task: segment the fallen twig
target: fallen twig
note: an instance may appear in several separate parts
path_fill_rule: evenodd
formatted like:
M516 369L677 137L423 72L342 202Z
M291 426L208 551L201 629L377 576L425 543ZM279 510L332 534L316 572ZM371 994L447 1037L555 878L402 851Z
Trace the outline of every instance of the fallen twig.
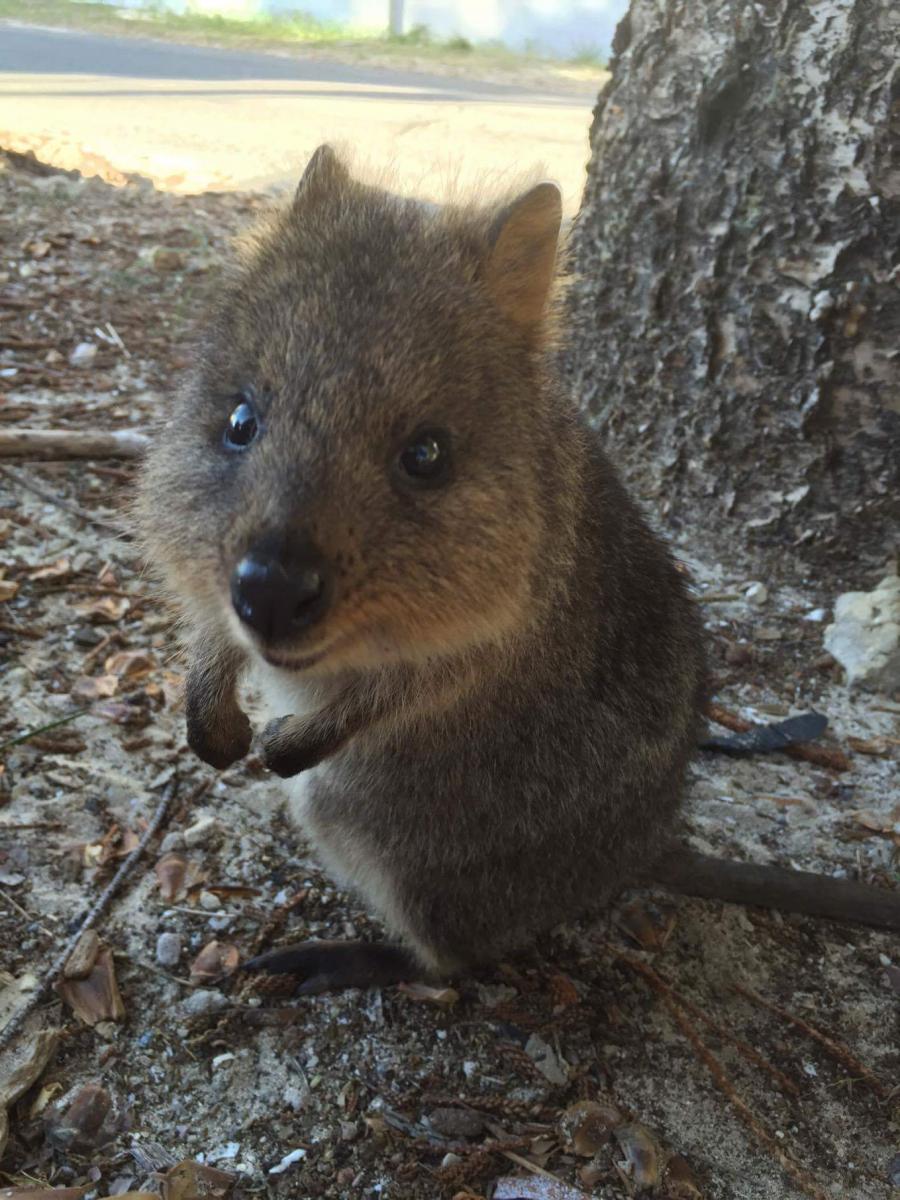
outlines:
M513 1151L496 1147L491 1148L519 1166L534 1174L550 1180L559 1187L564 1183L558 1176ZM578 1185L567 1183L564 1186L568 1189L588 1196L591 1194Z
M11 459L36 461L122 458L127 459L142 457L150 446L150 437L136 430L96 431L79 431L64 429L43 429L19 428L0 431L0 459Z
M825 1194L814 1181L785 1151L774 1136L753 1112L738 1092L721 1063L703 1041L671 987L647 964L623 953L610 943L602 943L621 961L634 970L660 995L682 1031L709 1072L714 1082L727 1098L739 1117L759 1141L776 1159L783 1169L798 1187L814 1200L827 1200Z
M89 708L85 707L69 713L60 718L46 724L24 732L11 738L0 744L0 753L5 751L17 745L22 744L37 736L41 735L55 728L68 723L89 712Z
M21 1028L27 1018L42 1001L58 977L76 944L85 931L94 927L105 914L116 895L166 818L176 789L176 784L174 780L167 787L161 800L135 848L122 863L109 883L88 911L57 957L51 964L25 1004L13 1014L0 1032L0 1050L6 1047Z
M822 1045L831 1056L849 1071L865 1081L881 1099L888 1099L890 1091L873 1073L858 1060L846 1046L801 1018L740 984L732 984L734 990L757 1005L764 1008L797 1027L809 1037Z
M101 518L96 517L86 510L44 488L19 472L9 467L0 465L0 474L10 479L19 486L25 488L49 503L63 510L96 527L112 532L118 536L122 536L123 530L118 526Z
M851 768L851 760L841 749L829 748L805 743L786 747L783 752L796 759L812 763L836 771L845 771ZM708 702L705 708L705 714L714 722L737 733L748 733L753 727L753 723L714 702Z
M708 1026L722 1039L731 1043L743 1057L769 1074L781 1090L795 1097L799 1097L801 1093L798 1085L751 1046L712 1018L681 992L660 972L641 960L625 956L614 947L610 946L614 953L647 980L660 994L670 996L692 1016Z

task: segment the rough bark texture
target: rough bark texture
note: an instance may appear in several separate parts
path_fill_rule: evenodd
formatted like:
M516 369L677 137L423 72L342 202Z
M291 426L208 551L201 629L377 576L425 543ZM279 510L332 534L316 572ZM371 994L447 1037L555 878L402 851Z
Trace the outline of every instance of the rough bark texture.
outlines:
M721 0L635 0L617 32L611 78L595 106L586 192L572 241L575 278L569 294L572 340L567 369L624 470L663 521L719 544L742 542L772 566L824 562L844 575L884 562L900 530L900 5L894 0Z

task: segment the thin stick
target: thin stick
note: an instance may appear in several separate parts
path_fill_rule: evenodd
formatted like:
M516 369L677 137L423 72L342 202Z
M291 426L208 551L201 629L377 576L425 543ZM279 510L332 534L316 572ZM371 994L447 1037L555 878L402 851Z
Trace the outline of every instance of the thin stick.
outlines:
M782 1148L772 1133L763 1125L737 1091L722 1065L705 1044L673 991L649 965L621 952L612 943L602 942L621 961L634 970L660 995L698 1056L710 1073L716 1086L722 1091L741 1119L762 1145L766 1147L797 1186L814 1200L828 1200L825 1195L814 1182Z
M0 822L0 832L8 830L56 829L62 829L66 827L64 821L36 821L32 822Z
M716 1021L685 996L660 972L641 960L626 956L609 943L608 948L633 969L644 977L660 994L670 996L692 1016L708 1026L722 1039L731 1043L745 1059L762 1069L773 1078L781 1090L795 1097L799 1097L801 1093L796 1083L766 1059L756 1050Z
M53 729L68 723L89 712L89 708L85 707L74 711L58 719L39 727L24 732L0 744L0 753Z
M552 1181L558 1186L563 1183L558 1176L541 1167L513 1151L489 1146L488 1148L499 1153L513 1162L532 1173ZM587 1196L591 1194L581 1188L567 1183L565 1187Z
M776 1139L762 1124L739 1094L729 1079L722 1065L703 1042L697 1031L684 1012L673 999L663 996L664 1000L682 1031L706 1066L715 1083L727 1098L741 1119L760 1141L774 1156L787 1174L799 1188L814 1200L827 1200L825 1194L816 1184L782 1148Z
M796 759L812 763L836 771L845 771L851 768L851 760L841 749L823 747L810 744L786 746L783 752ZM705 708L705 715L718 724L734 732L743 733L753 729L753 723L745 719L716 703L708 702Z
M47 502L61 509L98 528L113 532L119 537L123 533L121 528L101 518L97 518L86 510L35 483L27 477L12 468L0 465L0 474L10 479L21 487L32 492Z
M0 459L11 459L35 461L58 461L92 459L130 459L143 457L150 445L150 438L145 434L135 430L93 431L77 431L65 429L47 429L19 428L0 432Z
M825 1033L789 1011L769 1001L750 989L738 984L732 984L734 990L748 999L797 1027L809 1037L822 1045L831 1056L851 1073L857 1075L872 1088L881 1099L889 1099L890 1092L874 1073L862 1064L844 1044L838 1042Z
M6 1047L21 1028L27 1018L40 1004L56 980L82 934L96 925L106 913L116 895L166 818L176 790L175 780L167 786L162 798L136 847L122 863L110 882L86 914L59 954L50 966L28 1000L10 1019L0 1032L0 1050Z

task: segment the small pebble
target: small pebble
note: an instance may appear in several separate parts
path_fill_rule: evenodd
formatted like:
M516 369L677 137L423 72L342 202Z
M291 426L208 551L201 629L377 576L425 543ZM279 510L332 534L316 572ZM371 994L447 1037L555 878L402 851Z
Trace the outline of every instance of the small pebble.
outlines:
M757 581L753 581L745 589L744 596L747 602L755 607L761 607L768 601L768 590L764 584Z
M185 841L184 837L180 831L170 831L163 839L160 845L159 852L161 856L167 853L182 851L185 849Z
M158 247L153 251L152 263L155 270L165 272L182 270L185 266L185 257L183 253L176 249L168 247Z
M69 361L72 366L79 367L87 367L92 363L97 354L97 348L96 344L89 342L81 342L76 345L69 355Z
M441 1162L441 1167L459 1166L464 1160L461 1156L449 1151L443 1158Z
M342 1121L340 1124L340 1137L343 1142L351 1142L357 1137L358 1131L358 1127L356 1123L351 1121Z
M221 1011L228 1006L228 999L219 991L212 989L198 989L181 1002L181 1010L184 1015L193 1016L211 1014Z
M175 967L179 962L182 951L181 936L173 932L163 932L158 936L156 947L156 961L161 966L169 968Z
M103 640L104 634L98 629L91 626L83 626L76 629L73 634L73 639L77 645L90 647L96 645Z
M208 911L216 911L222 907L222 903L220 899L212 893L207 891L201 891L199 898L199 902L202 908Z
M463 1108L449 1107L441 1107L433 1110L428 1114L428 1120L431 1127L438 1134L451 1138L474 1138L479 1136L483 1129L483 1118L477 1113Z

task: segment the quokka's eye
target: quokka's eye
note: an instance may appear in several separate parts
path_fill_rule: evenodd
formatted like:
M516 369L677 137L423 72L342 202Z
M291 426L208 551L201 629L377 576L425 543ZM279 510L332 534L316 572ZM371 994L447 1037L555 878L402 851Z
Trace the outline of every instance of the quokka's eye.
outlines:
M245 395L230 414L224 434L224 443L227 449L240 451L246 449L257 438L259 431L259 421L253 405Z
M398 460L398 464L403 476L411 482L426 485L434 485L448 480L450 464L449 439L445 433L439 430L427 429L419 432L401 451Z

